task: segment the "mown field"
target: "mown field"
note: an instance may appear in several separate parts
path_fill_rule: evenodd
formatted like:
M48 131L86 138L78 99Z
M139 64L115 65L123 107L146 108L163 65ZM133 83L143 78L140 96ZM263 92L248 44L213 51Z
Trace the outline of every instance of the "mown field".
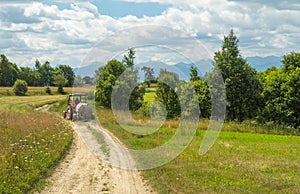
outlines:
M23 193L32 192L32 189L38 190L42 188L46 177L50 175L52 167L62 158L68 149L72 141L73 134L71 126L60 118L57 114L44 112L34 111L35 108L50 104L57 103L65 100L67 96L36 96L32 94L34 96L25 96L21 97L11 96L4 96L0 97L0 189L1 193Z
M209 121L204 119L200 123L193 140L184 152L171 162L158 168L142 171L142 174L159 193L300 193L300 141L299 130L288 128L284 128L273 126L262 126L249 121L242 124L236 123L225 123L219 137L213 147L203 156L199 155L199 148ZM99 108L97 113L102 126L108 129L131 149L150 149L156 147L169 140L174 134L178 125L178 121L174 120L166 121L159 130L152 134L145 136L132 134L121 128L116 121L111 110ZM154 96L153 88L146 92L146 99L153 102ZM134 113L133 117L142 123L145 118L138 114ZM128 127L144 130L147 128L136 127L128 121Z
M46 87L28 87L28 92L25 94L28 96L44 95L48 95L46 92ZM77 92L87 92L91 91L92 86L88 86L84 87L80 87L76 88L70 87L64 87L64 91L68 94L68 93ZM0 87L0 96L13 96L15 95L12 87ZM57 87L50 87L51 93L51 94L55 95L59 94L57 92Z

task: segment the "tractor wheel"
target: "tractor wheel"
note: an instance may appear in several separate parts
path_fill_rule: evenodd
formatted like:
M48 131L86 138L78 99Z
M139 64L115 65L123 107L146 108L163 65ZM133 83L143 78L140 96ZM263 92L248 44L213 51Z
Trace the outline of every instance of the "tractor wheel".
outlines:
M73 120L73 108L70 106L69 105L67 112L67 119L69 120Z

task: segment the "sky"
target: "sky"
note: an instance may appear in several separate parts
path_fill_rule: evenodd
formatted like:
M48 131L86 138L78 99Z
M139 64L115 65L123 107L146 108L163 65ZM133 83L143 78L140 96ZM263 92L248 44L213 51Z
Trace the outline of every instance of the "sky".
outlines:
M83 66L94 60L89 60L96 56L106 56L101 58L102 62L117 53L122 54L122 50L136 46L139 50L138 62L143 62L147 60L162 61L170 64L174 64L197 54L198 50L194 49L192 42L194 40L203 46L208 54L204 57L191 57L196 60L211 58L216 51L220 50L224 38L232 28L239 39L239 48L243 57L258 56L282 56L293 51L299 52L300 38L300 2L296 0L283 1L275 0L262 1L258 0L247 1L239 0L94 0L90 1L80 0L55 0L51 1L45 0L38 1L30 0L0 0L0 53L6 55L9 60L21 66L32 66L37 58L40 62L49 61L51 65L66 64L74 67ZM118 37L118 42L111 43L113 37ZM149 44L153 45L142 48L141 45ZM189 50L181 54L182 50ZM166 49L170 52L161 52Z

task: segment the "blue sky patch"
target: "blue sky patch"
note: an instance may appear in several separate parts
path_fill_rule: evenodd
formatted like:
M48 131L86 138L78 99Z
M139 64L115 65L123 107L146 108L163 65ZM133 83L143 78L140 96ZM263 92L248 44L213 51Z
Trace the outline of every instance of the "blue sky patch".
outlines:
M157 3L142 3L126 2L114 0L103 0L101 1L94 1L93 4L97 6L99 11L101 15L107 15L116 18L125 17L123 16L132 15L141 18L144 16L151 16L149 17L161 15L162 12L168 8L168 6Z

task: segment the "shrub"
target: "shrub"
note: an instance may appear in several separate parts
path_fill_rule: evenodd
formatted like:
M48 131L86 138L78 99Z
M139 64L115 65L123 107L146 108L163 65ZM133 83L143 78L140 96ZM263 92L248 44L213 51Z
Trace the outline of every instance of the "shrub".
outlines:
M45 92L50 95L51 95L52 92L51 91L50 87L48 85L45 89Z
M21 95L25 95L28 90L28 86L26 81L22 80L18 80L20 79L16 80L13 86L14 93L19 96Z

